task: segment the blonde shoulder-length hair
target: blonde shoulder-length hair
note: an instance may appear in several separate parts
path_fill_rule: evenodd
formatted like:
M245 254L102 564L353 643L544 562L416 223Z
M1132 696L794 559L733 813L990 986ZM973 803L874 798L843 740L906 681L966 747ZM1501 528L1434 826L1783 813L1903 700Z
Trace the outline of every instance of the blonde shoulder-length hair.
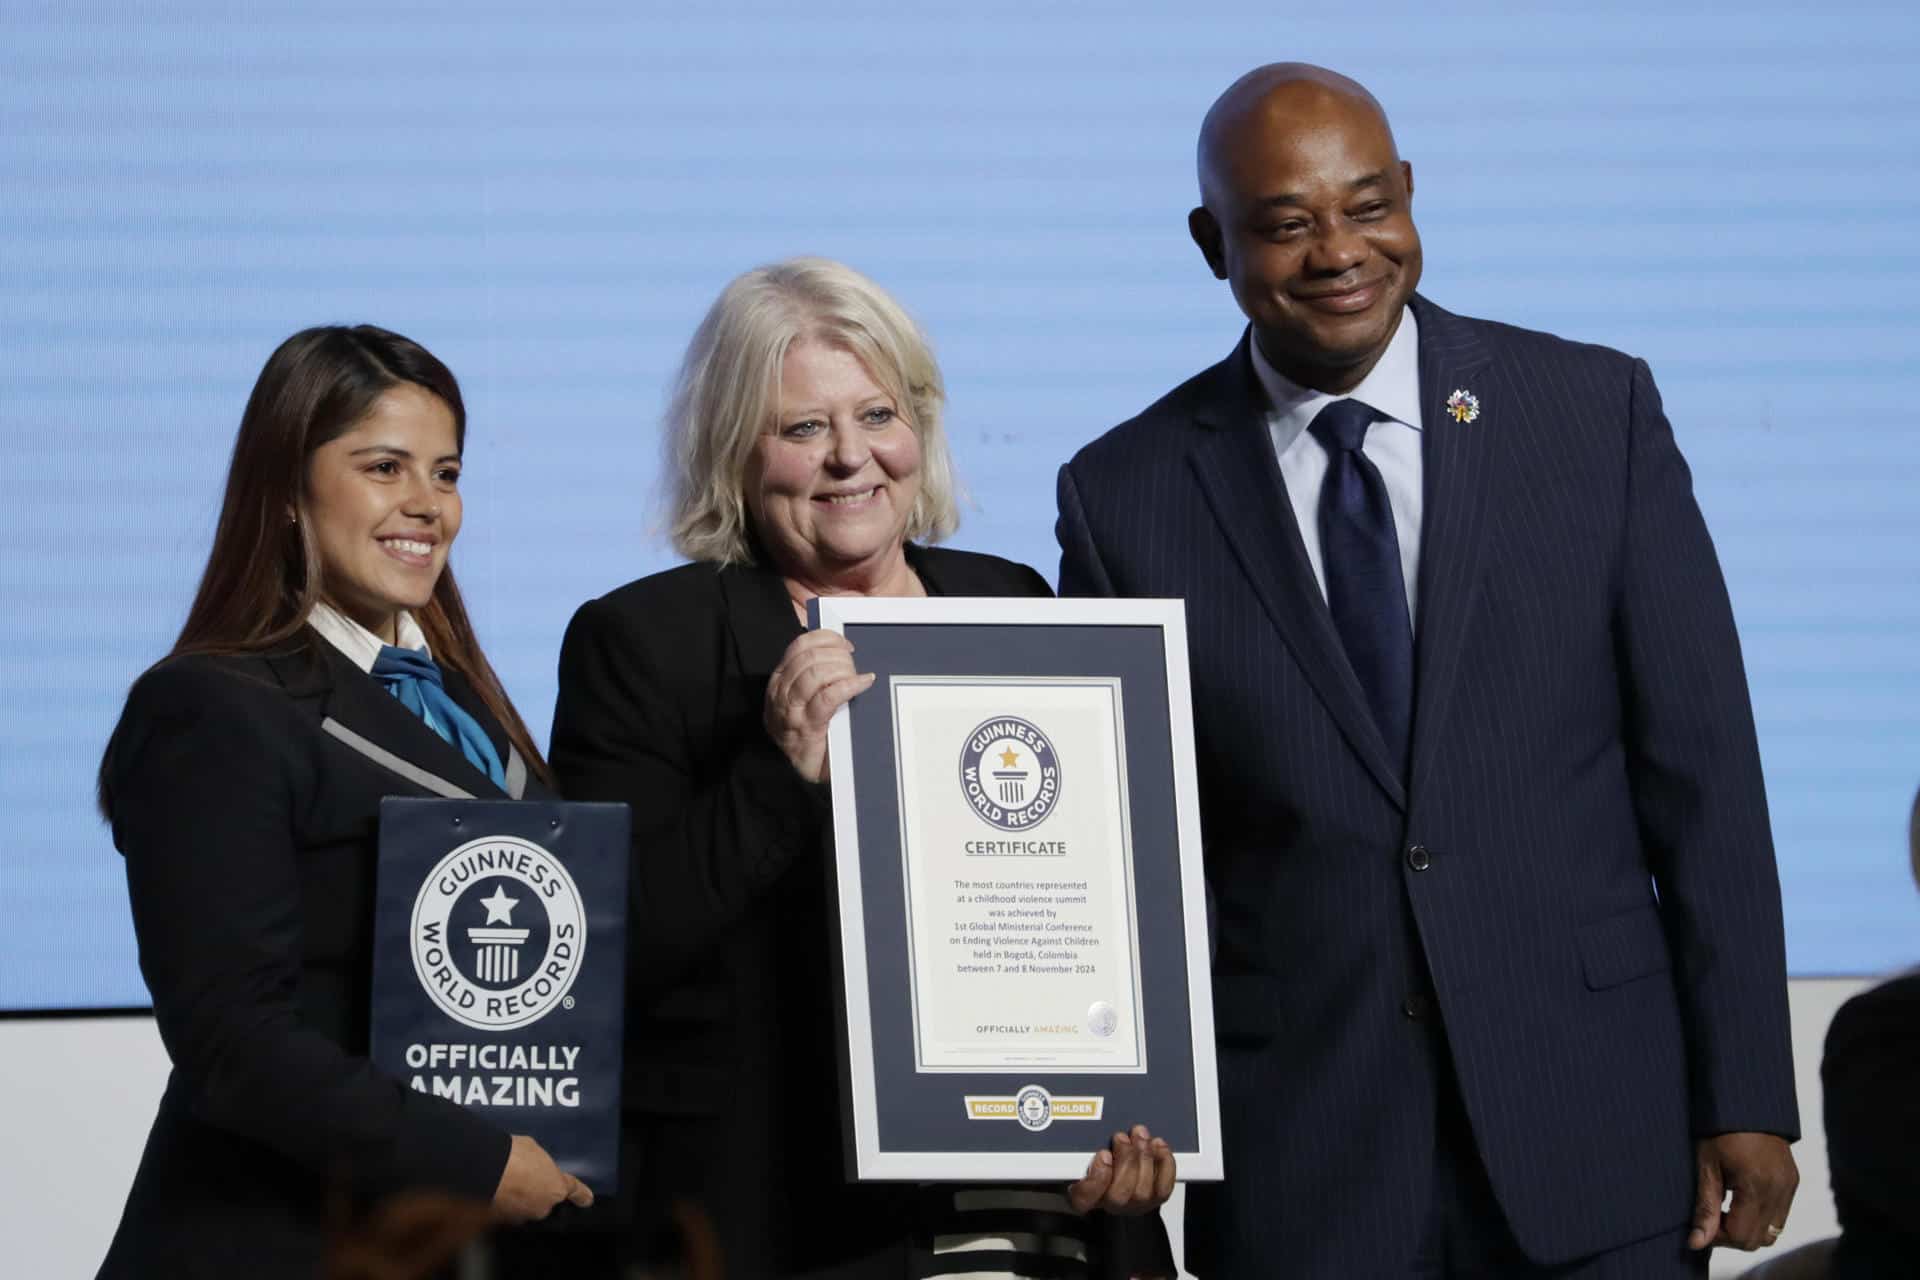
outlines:
M941 375L925 337L904 310L873 281L844 264L824 258L800 257L752 269L730 281L699 325L684 357L665 420L670 531L674 547L688 559L726 564L753 563L756 543L745 494L746 476L757 437L775 423L783 361L794 343L811 340L844 349L858 358L918 436L921 452L920 489L905 528L906 539L933 542L950 535L959 525L955 474L941 421L945 398Z

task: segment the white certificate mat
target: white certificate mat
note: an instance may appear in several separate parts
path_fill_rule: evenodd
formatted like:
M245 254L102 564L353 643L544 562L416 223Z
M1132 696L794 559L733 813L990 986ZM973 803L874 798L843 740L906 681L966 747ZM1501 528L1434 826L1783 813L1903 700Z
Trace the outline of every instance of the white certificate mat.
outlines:
M1035 1069L1136 1073L1147 1069L1127 783L1121 682L1111 677L895 676L888 683L893 709L917 1072L1029 1074Z

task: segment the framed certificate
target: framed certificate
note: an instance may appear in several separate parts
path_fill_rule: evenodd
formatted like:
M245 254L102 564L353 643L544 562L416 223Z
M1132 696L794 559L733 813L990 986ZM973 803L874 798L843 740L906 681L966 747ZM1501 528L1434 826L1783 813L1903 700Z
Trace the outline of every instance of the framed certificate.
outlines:
M1114 1131L1142 1122L1174 1148L1183 1180L1222 1177L1206 925L1183 609L1181 601L840 598L814 602L814 625L844 633L876 683L834 718L830 733L849 1176L864 1180L1073 1180Z

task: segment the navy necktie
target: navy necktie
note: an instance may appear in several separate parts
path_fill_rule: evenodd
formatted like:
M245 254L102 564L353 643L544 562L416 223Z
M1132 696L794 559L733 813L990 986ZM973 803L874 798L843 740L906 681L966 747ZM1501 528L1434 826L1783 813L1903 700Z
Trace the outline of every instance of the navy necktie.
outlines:
M1350 398L1331 401L1316 416L1308 429L1327 451L1329 464L1320 495L1318 514L1327 601L1335 626L1396 767L1405 774L1412 714L1413 644L1398 541L1392 511L1382 476L1361 450L1369 426L1378 416L1372 408Z

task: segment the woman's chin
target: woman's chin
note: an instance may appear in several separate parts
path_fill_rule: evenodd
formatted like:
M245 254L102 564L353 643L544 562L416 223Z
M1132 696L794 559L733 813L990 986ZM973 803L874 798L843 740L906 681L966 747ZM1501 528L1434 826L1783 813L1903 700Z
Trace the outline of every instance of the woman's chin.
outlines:
M852 542L833 547L822 556L824 562L832 566L855 570L866 569L886 563L902 553L903 543L898 537L866 541Z

